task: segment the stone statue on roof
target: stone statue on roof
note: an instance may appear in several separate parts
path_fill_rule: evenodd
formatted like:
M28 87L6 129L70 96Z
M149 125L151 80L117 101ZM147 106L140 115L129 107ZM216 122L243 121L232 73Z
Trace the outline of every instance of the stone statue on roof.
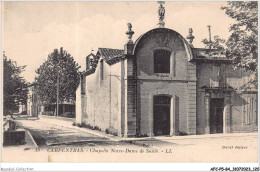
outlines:
M158 5L159 3L160 5L158 9L159 21L158 25L161 27L164 27L165 24L163 20L164 20L165 12L165 7L164 9L163 4L166 2L162 1L158 1Z

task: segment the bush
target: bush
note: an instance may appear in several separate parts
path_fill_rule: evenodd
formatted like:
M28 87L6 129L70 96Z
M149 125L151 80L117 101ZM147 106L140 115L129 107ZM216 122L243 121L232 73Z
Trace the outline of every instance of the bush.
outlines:
M60 115L62 117L72 118L75 118L75 112L65 112Z
M74 122L73 123L72 125L75 126L77 126L81 128L87 128L93 130L101 131L101 128L97 126L93 126L89 124L82 123L82 124Z
M93 130L95 128L93 126L89 124L85 124L85 128L87 128Z
M54 116L54 113L51 111L46 111L41 113L43 114L41 115Z
M178 136L185 136L189 134L183 131L178 131Z
M137 138L142 137L149 137L149 135L148 134L144 134L138 133L140 134L136 134L136 137L139 137Z
M118 136L118 130L113 127L109 127L111 128L108 128L105 130L106 134L110 134L116 136Z
M77 125L77 127L81 128L83 126L79 123L75 124Z
M97 126L95 126L94 129L95 130L101 131L101 128Z

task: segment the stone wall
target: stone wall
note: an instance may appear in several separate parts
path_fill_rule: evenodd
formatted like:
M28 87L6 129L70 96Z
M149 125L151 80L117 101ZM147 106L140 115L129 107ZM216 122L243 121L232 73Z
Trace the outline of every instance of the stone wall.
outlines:
M80 85L77 91L77 96L76 94L77 99L76 112L76 121L91 125L100 127L104 131L109 128L111 131L118 132L119 128L121 127L121 123L118 121L121 117L121 63L117 63L111 66L106 63L103 63L103 77L101 77L100 62L99 62L96 68L95 73L88 75L84 77L85 81L84 88L85 86L85 95L82 95Z

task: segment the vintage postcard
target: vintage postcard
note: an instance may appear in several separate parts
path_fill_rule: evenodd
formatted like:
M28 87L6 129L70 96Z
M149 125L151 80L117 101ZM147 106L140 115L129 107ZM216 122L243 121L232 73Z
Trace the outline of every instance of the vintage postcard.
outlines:
M258 1L242 1L220 2L206 1L200 2L190 1L151 1L69 2L6 2L2 1L2 105L2 143L1 154L2 162L225 162L258 162L258 19Z

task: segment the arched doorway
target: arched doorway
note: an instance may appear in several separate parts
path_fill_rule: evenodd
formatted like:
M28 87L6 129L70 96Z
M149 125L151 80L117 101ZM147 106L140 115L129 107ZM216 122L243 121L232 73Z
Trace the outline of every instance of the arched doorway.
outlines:
M156 95L158 96L154 96L154 105L153 124L153 131L155 136L166 135L170 135L170 119L171 101L171 97L167 95Z

